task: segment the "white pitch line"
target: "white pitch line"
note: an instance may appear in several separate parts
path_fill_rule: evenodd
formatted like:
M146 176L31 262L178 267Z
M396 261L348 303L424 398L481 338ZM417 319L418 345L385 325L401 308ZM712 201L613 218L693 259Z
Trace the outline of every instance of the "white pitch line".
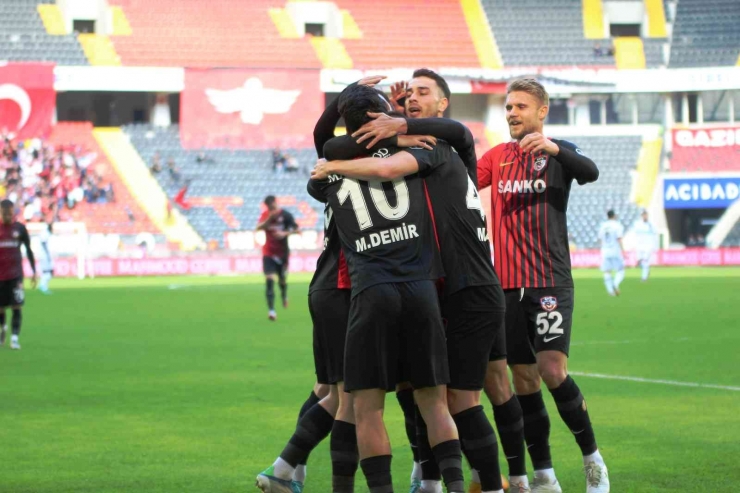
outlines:
M604 374L583 372L568 372L571 374L577 376L615 380L631 381L635 382L687 387L716 389L740 392L740 387L690 382L686 382L657 379L648 379L646 378Z

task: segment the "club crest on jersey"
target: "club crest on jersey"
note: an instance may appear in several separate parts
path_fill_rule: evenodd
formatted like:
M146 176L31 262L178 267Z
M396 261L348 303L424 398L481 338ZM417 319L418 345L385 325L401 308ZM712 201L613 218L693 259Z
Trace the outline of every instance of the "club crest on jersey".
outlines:
M537 158L534 162L534 169L539 172L545 168L547 164L547 158L546 156L542 156Z
M545 296L540 299L540 303L543 309L549 312L554 311L557 307L557 298L553 296Z
M12 236L15 240L16 239L19 237L19 232L17 231L13 231Z
M381 148L376 151L372 156L372 157L377 158L386 158L390 156L390 151L386 148Z

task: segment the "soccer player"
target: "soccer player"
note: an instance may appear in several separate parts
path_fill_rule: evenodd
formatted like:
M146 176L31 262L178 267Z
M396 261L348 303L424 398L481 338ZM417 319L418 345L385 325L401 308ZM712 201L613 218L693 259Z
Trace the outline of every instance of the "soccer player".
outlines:
M259 219L255 230L264 230L266 235L266 241L263 247L263 270L266 280L266 296L269 310L268 315L269 319L273 321L277 319L274 303L275 296L274 289L276 279L280 288L282 303L284 308L288 307L287 287L287 272L289 260L289 254L288 237L292 234L298 233L299 229L292 215L287 211L280 208L277 204L275 196L269 195L264 200L265 209Z
M1 200L0 205L0 211L2 219L0 226L0 311L2 315L0 337L0 345L5 343L7 328L5 324L5 314L6 308L10 307L12 311L12 332L10 345L11 349L20 350L19 336L21 331L22 309L24 302L23 272L21 246L25 247L26 253L33 272L32 287L36 287L37 277L35 261L30 245L30 238L26 227L21 223L14 221L14 203L9 200Z
M566 218L567 204L572 181L584 184L598 179L598 168L576 145L565 141L545 138L542 127L548 112L549 97L543 86L534 79L518 79L509 84L505 103L506 115L512 142L500 144L487 152L478 162L479 189L491 186L493 225L494 265L505 291L507 359L512 371L515 387L524 415L524 434L535 471L532 483L532 493L561 492L552 464L549 443L550 423L540 388L543 380L554 399L560 416L573 433L583 457L588 493L604 493L610 491L607 468L598 450L586 403L579 388L567 370L574 301Z
M313 322L314 356L318 387L328 389L329 396L319 402L315 389L301 410L295 433L277 460L268 468L257 476L257 486L264 491L283 491L302 492L305 479L305 463L311 451L331 432L332 493L352 493L354 489L354 478L359 462L352 399L350 394L344 391L343 379L344 350L350 301L350 281L345 259L341 250L338 235L331 208L327 205L324 212L324 249L318 260L315 272L309 287L309 311ZM314 141L318 156L322 159L324 143L334 136L335 128L340 118L337 99L325 109L314 130ZM374 87L384 76L373 76L361 80L351 86L359 84Z
M474 365L476 349L484 346L466 326L486 325L492 334L497 334L488 357L489 361L485 377L485 391L494 408L494 417L509 467L510 493L528 492L521 407L511 389L506 366L505 338L502 324L497 322L505 307L503 299L487 293L487 303L479 303L475 309L463 303L444 302L443 310L448 321L448 349L451 361L451 388L460 385L456 380L456 370L462 369L466 377L471 373L465 369L468 364ZM405 111L409 119L390 118L384 115L371 115L377 117L352 135L359 136L358 143L368 140L371 146L378 146L381 138L394 136L398 133L429 134L444 139L452 145L464 163L471 178L472 188L466 190L468 205L473 207L477 200L477 160L472 136L465 126L451 120L441 118L450 101L450 92L445 80L433 71L419 68L408 83L394 85L392 100L404 99ZM448 248L442 248L442 255L448 277L453 274L473 278L487 271L481 263L473 269L474 273L464 270L451 274L447 266L458 249L456 237L465 237L454 227L438 228L443 243L448 242ZM412 441L412 449L415 453L415 465L421 458L422 491L435 491L432 485L440 477L434 461L424 460L429 456L425 440ZM478 492L497 484L492 478L493 470L488 466L480 475L475 465L477 460L469 460L473 469L470 492ZM439 204L434 200L439 196L444 203L449 192L445 190L445 181L429 178L427 181L435 210ZM475 413L480 436L486 436L490 427L481 410ZM450 399L458 402L468 402L474 409L479 407L479 392L474 400ZM461 366L452 363L454 356L463 354ZM411 493L418 491L418 483L412 482ZM465 393L471 389L466 387L452 391ZM475 317L468 315L470 311L484 312ZM462 295L455 294L448 299L463 299ZM465 321L459 328L451 321ZM485 239L487 254L490 258L489 245ZM397 392L400 400L405 391ZM466 430L477 433L467 425ZM438 218L445 212L435 213Z
M460 444L454 422L447 407L445 385L449 379L445 340L435 283L443 274L421 175L435 172L421 166L419 174L388 182L356 180L339 175L331 175L325 180L309 182L309 191L315 198L329 202L347 261L352 285L352 297L345 352L345 390L353 392L358 445L362 468L372 493L392 492L390 445L383 421L385 394L401 381L409 381L414 389L414 398L428 427L430 443L449 492L462 493L464 489ZM339 107L350 132L359 129L368 119L368 111L383 113L388 111L389 105L383 94L372 88L357 86L341 96ZM404 152L392 147L385 155Z
M599 229L598 236L600 241L602 260L601 269L604 276L604 281L607 291L610 296L618 296L620 293L620 286L625 276L625 271L622 240L624 233L624 227L617 219L616 213L612 210L607 211L607 221L601 224ZM612 272L614 272L614 278L612 278Z
M635 235L637 258L638 265L641 267L641 278L642 282L646 282L649 278L651 261L654 252L656 248L657 241L657 232L655 228L648 218L648 212L644 209L641 214L641 220L635 221L632 230Z
M49 245L52 232L52 224L50 221L41 232L39 236L41 248L40 261L42 274L41 275L39 286L40 291L45 294L51 294L49 287L49 283L53 275L53 261Z

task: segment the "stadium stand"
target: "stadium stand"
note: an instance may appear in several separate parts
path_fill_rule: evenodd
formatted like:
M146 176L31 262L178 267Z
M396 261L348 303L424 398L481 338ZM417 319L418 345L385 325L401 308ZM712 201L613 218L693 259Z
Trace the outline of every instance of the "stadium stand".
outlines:
M121 36L110 36L123 65L151 66L223 67L238 66L281 68L321 68L321 64L308 39L289 39L281 38L268 12L276 4L268 0L251 0L247 2L236 0L159 0L155 2L144 2L137 0L111 0L110 4L120 8L125 14L131 27L131 35Z
M15 198L24 220L49 220L85 222L89 233L104 233L135 234L141 232L157 232L147 217L132 198L118 176L107 161L92 134L92 125L88 123L59 123L53 127L52 133L47 140L34 139L18 142L4 141L1 162L2 166L4 195Z
M363 0L335 0L337 6L350 11L363 35L362 39L344 39L344 44L356 68L386 68L390 66L467 67L479 67L480 63L459 1L439 0L414 0L401 3L393 0L378 0L370 2ZM430 36L409 35L411 33L435 33Z
M581 0L481 0L491 26L505 66L548 66L571 65L598 66L614 66L615 62L614 57L606 54L596 56L595 49L597 44L604 50L612 44L609 39L585 39Z
M568 228L578 248L598 248L599 244L597 236L598 227L606 218L607 209L614 209L625 226L631 225L639 215L639 206L630 203L630 194L633 171L637 164L643 139L639 136L613 136L607 137L581 136L561 137L576 144L599 166L600 174L598 181L581 187L576 184L572 186L568 214Z
M666 61L665 61L663 52L664 46L669 41L665 38L642 38L646 63L646 68L659 68L667 65Z
M740 3L736 0L680 0L677 4L677 8L673 31L670 64L670 68L691 67L733 66L737 63L740 50Z
M722 244L723 247L740 247L740 221L738 221L731 230L726 237Z
M716 147L686 147L674 145L670 162L670 170L676 172L707 172L740 171L740 149L738 146Z
M55 3L51 0L1 0L0 5L0 60L15 61L35 61L54 62L61 65L88 65L88 62L75 35L67 34L52 35L47 32L37 7Z
M307 173L317 159L313 149L283 149L284 153L296 158L300 168L294 172L279 172L273 171L272 150L237 150L211 149L204 151L187 151L181 147L178 125L165 129L138 124L126 126L124 130L143 159L149 163L157 152L162 156L163 171L156 173L156 178L169 197L175 199L187 184L187 191L181 199L185 207L180 208L191 224L206 242L217 242L220 246L224 246L224 233L230 230L252 230L256 224L264 197L271 194L278 197L281 204L295 216L300 227L311 229L320 229L323 210L306 192ZM175 164L175 171L170 172L166 164L171 158Z

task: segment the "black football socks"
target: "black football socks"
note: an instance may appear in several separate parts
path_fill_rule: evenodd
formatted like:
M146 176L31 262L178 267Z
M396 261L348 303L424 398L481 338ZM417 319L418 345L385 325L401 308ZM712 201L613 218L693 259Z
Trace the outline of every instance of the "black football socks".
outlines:
M354 481L359 462L359 457L355 425L344 421L335 420L331 431L330 448L332 467L332 493L354 493Z
M573 434L584 456L590 455L597 451L597 447L594 433L584 398L574 380L569 375L564 382L558 387L550 391L556 403L558 411L561 417Z
M550 451L549 439L550 433L550 420L543 399L541 390L535 393L523 395L517 395L523 414L525 439L535 472L536 470L552 469L552 461Z
M516 395L513 395L510 400L499 406L493 406L494 419L503 450L507 460L510 476L526 476L526 463L523 416L522 408Z

